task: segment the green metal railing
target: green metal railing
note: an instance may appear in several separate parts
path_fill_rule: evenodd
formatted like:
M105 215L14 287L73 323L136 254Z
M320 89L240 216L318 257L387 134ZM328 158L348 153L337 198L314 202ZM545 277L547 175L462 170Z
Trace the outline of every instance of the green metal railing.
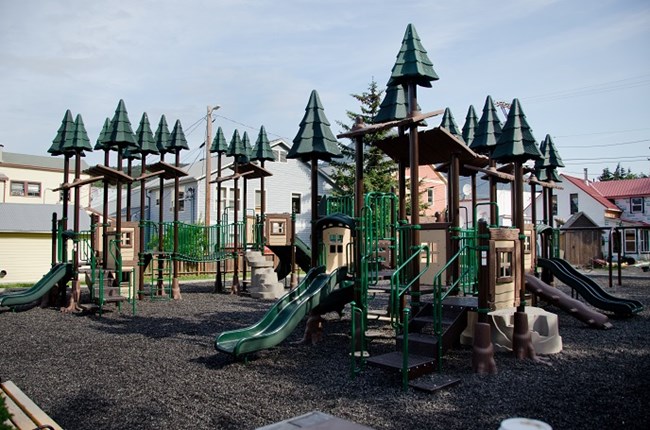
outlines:
M348 195L344 196L332 197L327 197L326 204L326 214L329 215L336 213L341 213L349 216L354 217L354 201L352 195Z
M464 250L460 253L459 260L459 269L461 273L467 273L467 276L463 276L460 282L459 287L465 295L469 295L477 293L478 289L478 255L475 251L477 244L477 229L465 229L451 228L451 240L459 240L459 250Z
M403 330L404 321L399 322L400 308L402 299L406 294L410 292L411 288L415 282L421 278L428 269L430 264L430 252L427 245L421 245L414 248L412 253L395 271L391 276L390 313L390 318L391 326L398 332ZM414 259L421 261L423 251L425 253L426 259L425 267L416 275L407 277L402 273L412 270Z
M444 275L451 266L458 260L462 259L464 253L477 251L476 249L469 246L464 246L438 271L434 277L433 284L434 292L433 313L434 333L438 339L438 370L442 371L442 302L448 295L457 290L461 289L462 285L470 282L469 279L473 279L473 267L469 266L464 268L460 273L458 279L454 280L452 279L447 290L443 292L445 286L442 281Z

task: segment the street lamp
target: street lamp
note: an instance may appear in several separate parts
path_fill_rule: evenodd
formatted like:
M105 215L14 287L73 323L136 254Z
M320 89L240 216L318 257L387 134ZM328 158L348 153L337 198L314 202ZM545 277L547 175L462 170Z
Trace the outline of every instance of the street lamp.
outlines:
M205 183L205 224L208 228L210 224L211 204L211 191L210 187L211 171L211 155L210 151L212 136L212 113L220 108L222 106L218 105L213 106L207 105L206 123L207 121L206 130L205 153L206 166Z

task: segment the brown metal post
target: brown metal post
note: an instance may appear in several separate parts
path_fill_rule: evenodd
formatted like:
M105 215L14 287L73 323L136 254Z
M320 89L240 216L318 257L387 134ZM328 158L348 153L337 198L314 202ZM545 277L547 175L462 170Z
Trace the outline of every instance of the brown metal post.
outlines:
M172 290L172 296L174 300L181 300L181 295L178 275L179 277L179 269L178 250L179 244L178 240L179 212L178 204L180 195L179 176L174 176L174 211L173 234L173 256L172 261L173 267ZM175 167L180 167L180 150L177 149L175 153Z
M318 245L319 242L315 230L316 223L318 219L318 160L316 155L312 155L311 162L311 212L312 216L311 225L311 267L313 268L318 265L318 256L319 252Z
M498 219L497 208L497 183L496 179L493 175L489 175L489 199L492 204L490 204L490 224L493 226L498 226L500 223ZM490 169L496 169L496 162L490 157L489 164Z
M131 221L131 198L132 186L131 182L127 182L127 188L126 193L127 191L126 200L126 221ZM132 175L132 159L128 157L127 166L127 173L130 178Z
M476 219L477 214L476 213L475 209L477 202L477 191L476 174L472 174L471 177L471 190L472 196L471 200L472 222L472 226L475 230L477 227L478 219Z
M103 184L103 194L102 239L102 266L103 270L108 270L108 249L109 245L108 232L109 210L109 199L108 195L109 189L109 184L105 178ZM105 149L104 160L104 165L109 168L110 162L110 149Z
M233 275L231 287L231 294L238 294L240 285L239 276L239 249L238 244L239 240L238 229L238 208L239 204L238 167L238 162L235 156L233 167L235 177L234 182L235 203L234 208L234 219L233 221L234 233L233 254L234 252L233 271Z
M412 123L410 126L409 137L409 158L410 180L411 208L411 225L416 226L412 231L412 246L416 247L420 245L419 217L419 147L417 125ZM413 83L409 83L408 88L408 110L411 117L417 113L417 86ZM420 289L419 280L415 280L411 286L413 312L416 313L419 309L419 295ZM420 259L416 257L413 261L412 272L414 276L420 272Z
M79 240L78 242L80 226L79 212L80 208L80 195L81 191L79 186L75 187L73 223L73 231L74 235L73 244L73 252L72 256L73 264L72 292L72 296L71 300L74 304L74 306L78 306L80 302L79 268ZM75 181L80 180L81 166L81 153L77 151L75 158Z
M163 277L164 275L165 261L163 257L165 256L164 235L163 214L164 216L164 180L163 176L160 176L159 181L159 203L158 226L158 237L159 241L158 248L159 253L157 286L158 290L157 294L162 296L166 294L164 290L164 281ZM160 162L164 162L164 153L161 152Z
M266 207L265 184L265 178L263 174L260 179L261 196L260 209L260 229L261 251L264 255L266 241L265 230L265 221ZM262 170L264 169L265 161L263 158L260 162Z
M53 267L57 262L57 248L58 228L57 213L53 211L52 218L52 231L51 254L51 266Z
M296 226L296 213L292 209L291 218L291 234L290 238L291 244L291 267L290 288L293 289L297 287L298 285L296 273L296 248L295 250L296 242L295 228Z
M217 251L221 252L223 244L221 242L222 235L223 231L221 223L221 184L217 182L217 221L216 234L217 232L216 243ZM214 289L215 292L220 293L224 292L221 269L221 259L218 255L216 263L216 271ZM217 177L221 178L222 160L222 153L218 153Z
M139 266L138 275L138 297L141 301L143 298L143 294L145 271L144 261L145 239L145 220L144 216L145 208L146 179L141 179L140 184L140 211L139 234L138 257ZM141 173L140 171L141 177L146 172L146 161L147 153L142 153Z
M449 203L449 208L451 227L455 229L459 227L459 209L460 205L459 198L459 174L460 166L458 154L454 153L452 156L449 172L450 172L449 179L450 189L452 190L451 199ZM454 281L458 280L460 275L460 260L457 258L455 262L452 266L452 277ZM460 248L459 239L451 241L451 255L454 256L459 252ZM458 231L456 229L455 234L460 236Z
M244 290L246 289L245 284L247 277L247 268L245 256L246 251L249 240L248 234L247 223L247 185L248 181L245 176L243 179L243 189L242 204L243 232L244 238L242 250L242 278L244 282Z

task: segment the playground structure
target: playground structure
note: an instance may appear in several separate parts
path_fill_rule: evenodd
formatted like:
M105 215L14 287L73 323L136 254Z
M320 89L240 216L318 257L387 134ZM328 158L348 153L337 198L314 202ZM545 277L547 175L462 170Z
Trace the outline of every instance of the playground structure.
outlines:
M179 179L185 175L179 164L179 152L187 147L179 121L170 134L163 115L154 136L144 114L137 132L133 134L122 100L112 121L108 120L95 148L105 150L105 165L92 168L89 180L69 180L67 167L61 191L66 195L84 183L102 181L105 189L103 215L94 218L89 233L67 228L67 213L54 225L52 270L30 290L0 298L0 305L13 307L35 301L57 287L65 293L67 282L73 281L68 311L79 309L79 274L85 272L93 303L102 311L107 303L131 303L134 312L137 299L180 299L179 262L217 262L215 290L223 292L226 281L222 264L232 262L232 292L277 300L260 322L248 328L221 333L215 340L216 349L239 358L281 343L306 316L316 321L324 313L341 310L349 302L352 320L350 372L357 377L368 364L399 372L404 389L418 376L442 369L444 352L458 343L469 327L474 350L473 369L484 374L496 372L492 331L496 328L518 358L535 358L536 350L530 328L547 337L552 336L553 317L526 314L531 294L558 305L591 326L609 328L607 317L576 304L549 285L553 274L600 308L627 317L640 311L640 303L620 300L606 295L556 261L557 231L552 227L551 199L558 158L551 143L540 153L517 99L512 103L505 126L500 125L490 96L473 135L459 133L451 115L444 111L443 126L417 131L423 121L443 114L442 110L421 114L417 102L417 86L429 87L438 78L413 26L409 25L380 110L372 125L359 121L351 130L336 137L353 139L356 150L356 187L354 195L325 199L323 215L319 213L315 172L319 160L327 161L339 156L317 93L313 91L289 157L312 161L312 234L309 246L296 239L292 214L266 214L263 209L253 222L235 210L232 221L219 206L217 224L202 226L179 223L177 205L174 209L174 221L163 222L162 209L157 221L128 219L122 221L121 186L138 180L144 190L146 180L160 178L161 201L164 180L174 181L174 193L178 202ZM420 194L414 179L407 193L406 170L417 179L419 166L427 164L448 170L448 215L445 222L420 223L417 199L412 198L409 217L405 197ZM397 193L366 193L363 187L363 136L394 128L398 133L372 143L399 165ZM236 131L228 149L215 137L214 151L220 155L217 177L213 182L263 180L269 172L249 162L250 151ZM476 176L483 173L490 182L490 220L478 220L475 201L471 227L460 228L459 176L470 176L475 200ZM89 148L81 120L72 124L67 113L50 153L78 160ZM536 185L544 189L545 220L526 224L523 217L524 162L542 160L529 182L534 196ZM368 349L369 321L384 320L395 330L395 351L375 356ZM500 226L495 195L498 180L513 184L513 227ZM143 172L136 178L122 172L122 161L140 152ZM117 187L116 219L109 224L108 185ZM221 154L234 156L233 175L221 176ZM264 254L268 248L281 260L274 272ZM290 274L292 288L288 293L276 282ZM117 169L109 168L109 152L117 148ZM160 153L160 162L147 166L146 155ZM300 265L307 274L298 284L294 266ZM174 165L164 163L165 152L176 155ZM383 295L387 304L374 307L374 298ZM253 271L249 280L243 260L245 255ZM532 275L542 266L542 281ZM543 353L557 350L557 343ZM67 256L71 240L73 256ZM493 312L507 314L498 319ZM243 279L238 278L242 262Z

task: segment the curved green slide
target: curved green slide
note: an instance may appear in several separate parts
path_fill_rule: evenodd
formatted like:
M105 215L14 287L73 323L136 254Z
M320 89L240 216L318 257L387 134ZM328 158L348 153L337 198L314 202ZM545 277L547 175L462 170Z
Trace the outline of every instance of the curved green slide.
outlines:
M0 306L14 307L20 305L26 305L39 299L51 290L53 286L62 281L66 281L70 279L72 275L72 263L58 263L32 287L21 291L0 296Z
M253 352L273 347L286 339L304 317L323 300L327 297L344 278L347 271L344 267L329 274L324 274L324 267L320 266L309 271L298 287L291 291L281 298L271 307L260 321L250 327L221 333L215 340L215 348L219 351L231 354L237 358Z

